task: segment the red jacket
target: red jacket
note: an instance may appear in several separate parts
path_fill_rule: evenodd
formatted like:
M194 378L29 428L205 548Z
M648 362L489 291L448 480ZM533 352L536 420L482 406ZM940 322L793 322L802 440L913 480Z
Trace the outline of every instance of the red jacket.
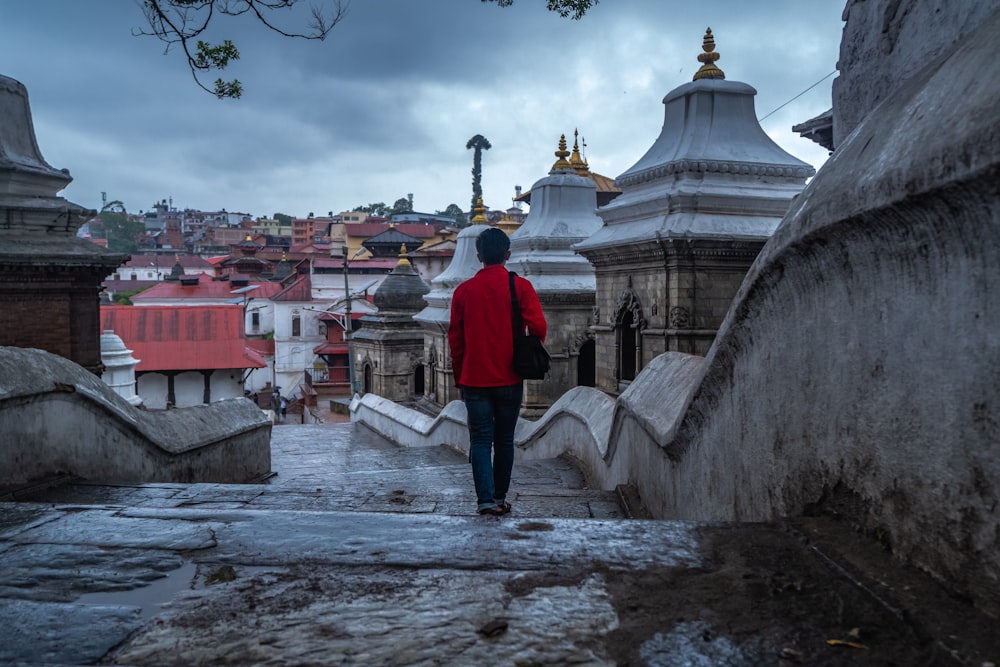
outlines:
M455 382L458 386L485 387L505 386L520 383L521 379L512 369L513 344L511 301L507 269L501 264L484 266L473 277L457 286L453 295L448 336ZM524 324L530 334L545 338L547 326L537 294L529 281L518 276L514 281Z

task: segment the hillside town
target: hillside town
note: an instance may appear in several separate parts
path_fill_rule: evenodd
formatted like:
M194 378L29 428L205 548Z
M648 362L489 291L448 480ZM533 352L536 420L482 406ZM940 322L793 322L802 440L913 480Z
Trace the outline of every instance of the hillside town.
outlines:
M508 209L449 214L413 212L413 194L396 202L400 210L378 215L355 210L322 216L255 218L249 214L219 211L178 210L169 198L156 203L148 213L129 214L114 202L81 226L78 236L110 250L135 249L102 283L102 332L134 353L136 381L129 397L150 409L174 408L246 395L277 417L290 411L301 420L304 411L322 401L371 390L370 384L352 383L347 341L364 316L376 312L373 302L378 288L403 256L428 285L452 260L457 234L473 219L514 231L525 221L524 204L516 199Z

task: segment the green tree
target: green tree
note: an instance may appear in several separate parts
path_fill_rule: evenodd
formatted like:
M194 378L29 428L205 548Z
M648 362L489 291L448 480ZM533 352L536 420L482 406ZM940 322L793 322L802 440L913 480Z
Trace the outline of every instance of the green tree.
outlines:
M131 255L138 251L138 239L145 231L145 226L142 221L128 214L122 202L115 200L104 205L98 215L104 226L108 249L113 251Z
M598 4L599 0L546 0L546 5L548 10L558 12L561 17L570 17L575 20L581 19L589 9ZM482 0L482 2L494 2L500 7L507 7L512 5L515 0Z
M405 197L396 200L393 205L390 211L390 215L398 213L412 212L412 205L409 199Z
M455 203L452 203L447 206L445 210L435 212L439 215L449 216L455 220L456 226L460 227L464 227L468 225L468 219L464 211Z
M240 57L238 48L229 39L215 45L200 38L215 16L239 17L245 14L252 16L269 29L283 36L323 41L332 28L346 16L347 0L325 0L323 7L313 5L310 10L311 15L303 31L282 27L277 18L281 10L292 10L302 0L142 0L141 7L150 29L133 30L133 34L156 37L166 44L165 54L176 46L184 53L194 80L200 88L215 95L220 99L241 97L243 89L238 79L226 81L221 78L216 79L211 88L202 81L213 72L221 72ZM286 18L291 11L280 13Z
M473 189L472 200L470 211L474 212L478 205L478 201L482 196L481 178L482 174L482 150L488 150L492 147L490 143L484 136L477 134L470 139L466 145L466 149L474 149L474 162L472 172L473 178L472 185Z
M357 206L351 210L357 212L364 212L370 215L384 217L388 215L392 210L384 202L378 202L376 203L369 204L366 206Z
M293 220L292 216L277 212L273 214L273 219L277 221L284 226L290 226Z

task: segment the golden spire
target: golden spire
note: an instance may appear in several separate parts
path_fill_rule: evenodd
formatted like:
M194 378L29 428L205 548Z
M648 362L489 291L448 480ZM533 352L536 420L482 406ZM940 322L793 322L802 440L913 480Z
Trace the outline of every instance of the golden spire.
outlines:
M704 64L699 69L694 76L692 80L707 79L726 79L723 71L716 66L714 62L720 59L720 54L714 51L715 47L715 42L710 28L707 27L703 42L703 49L704 53L698 55L698 61Z
M287 261L287 255L285 250L283 250L282 253L281 261L283 262Z
M399 257L397 264L397 266L405 265L409 263L409 259L406 246L404 242L401 246Z
M558 158L551 168L550 172L560 169L572 169L573 165L565 159L571 154L567 149L567 145L565 135L562 134L559 143L559 149L554 153Z
M583 159L579 151L578 138L578 130L574 129L574 143L572 153L569 162L571 166L575 171L577 175L585 176L589 174L589 167L585 159Z
M473 224L488 224L488 221L485 215L486 209L483 204L482 196L478 196L477 205L475 209L475 215L470 222Z

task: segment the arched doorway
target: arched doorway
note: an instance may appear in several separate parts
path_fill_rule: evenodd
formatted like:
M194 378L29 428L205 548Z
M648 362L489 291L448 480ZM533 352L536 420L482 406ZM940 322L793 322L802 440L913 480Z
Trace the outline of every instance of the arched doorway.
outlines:
M579 350L577 361L577 386L583 386L592 387L596 386L595 349L595 342L592 338L582 344Z
M621 294L614 318L616 341L616 374L620 389L625 385L634 380L637 373L641 368L641 331L646 326L640 300L631 286L631 277L628 286Z
M365 362L363 369L363 381L362 394L372 393L373 389L373 371L371 363Z
M634 379L636 373L637 333L631 312L626 310L618 324L617 332L618 338L618 365L620 381L630 381Z
M413 384L413 395L418 397L423 396L425 384L425 370L423 365L419 365L414 369Z

